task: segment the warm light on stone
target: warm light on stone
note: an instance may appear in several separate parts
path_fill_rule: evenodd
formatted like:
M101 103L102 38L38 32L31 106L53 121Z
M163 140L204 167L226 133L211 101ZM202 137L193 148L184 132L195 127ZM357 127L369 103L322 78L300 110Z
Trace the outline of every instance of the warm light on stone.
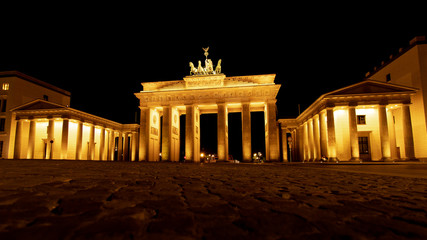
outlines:
M275 74L227 77L225 74L214 71L209 73L198 74L194 72L180 80L156 82L142 82L143 91L134 94L140 101L140 109L154 109L159 107L163 108L162 150L167 157L162 159L178 161L178 158L169 159L169 154L179 156L179 144L185 144L185 153L186 161L200 162L200 133L203 129L200 123L200 114L217 113L217 131L218 161L228 161L228 112L242 112L242 149L244 161L251 161L251 129L250 112L263 110L266 121L266 159L272 161L279 161L280 156L279 152L278 133L276 122L276 97L281 84L274 84ZM169 126L165 121L170 122L169 112L171 108L175 108L180 115L186 114L185 143L176 143L177 147L172 152L169 142L173 134ZM151 148L146 144L140 144L140 160L154 161L154 156L150 153L157 147ZM145 129L151 128L147 118L141 116L141 138L145 138L140 142L150 141L146 136ZM211 61L206 61L207 65L206 69L210 68ZM177 123L175 132L179 134L180 130ZM161 144L154 141L154 146ZM153 157L144 157L148 155Z

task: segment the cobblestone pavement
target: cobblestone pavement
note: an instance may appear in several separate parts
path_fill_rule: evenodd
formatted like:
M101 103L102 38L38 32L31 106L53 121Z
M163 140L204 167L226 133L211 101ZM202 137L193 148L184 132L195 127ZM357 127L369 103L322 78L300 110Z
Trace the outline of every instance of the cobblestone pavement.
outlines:
M302 239L427 239L427 164L364 165L275 164L198 164L114 162L61 161L21 160L0 160L0 239Z

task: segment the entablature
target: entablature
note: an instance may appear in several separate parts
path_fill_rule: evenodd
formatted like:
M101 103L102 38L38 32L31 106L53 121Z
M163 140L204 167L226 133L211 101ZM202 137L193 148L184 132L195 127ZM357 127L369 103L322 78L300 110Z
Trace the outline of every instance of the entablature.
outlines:
M134 93L140 100L140 106L159 106L167 104L175 105L186 104L201 104L221 102L251 102L266 101L275 99L280 88L281 84L277 84L273 85L268 85L244 87L215 88L211 89L198 89L197 91L191 90L174 91L152 92L146 92Z
M20 119L28 120L53 119L58 120L65 119L69 120L82 122L104 127L109 128L120 131L135 131L139 128L139 124L123 124L119 123L100 117L90 114L71 108L60 108L58 109L39 109L23 110L19 110L13 111L16 120L22 120Z

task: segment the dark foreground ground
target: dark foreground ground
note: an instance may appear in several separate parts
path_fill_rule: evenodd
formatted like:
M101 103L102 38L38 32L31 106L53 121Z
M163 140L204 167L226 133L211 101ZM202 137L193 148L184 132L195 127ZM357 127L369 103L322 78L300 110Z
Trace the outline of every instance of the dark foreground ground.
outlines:
M407 239L427 239L427 164L364 165L275 164L190 164L66 161L0 160L0 239Z

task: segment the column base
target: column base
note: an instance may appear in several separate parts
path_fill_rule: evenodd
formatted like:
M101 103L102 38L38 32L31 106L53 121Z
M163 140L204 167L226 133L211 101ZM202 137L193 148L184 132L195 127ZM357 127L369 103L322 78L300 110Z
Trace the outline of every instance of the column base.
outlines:
M328 160L328 162L339 162L339 159L336 157L330 157Z
M361 162L362 160L358 157L353 157L348 161L357 162Z
M390 158L392 157L383 157L382 156L381 161L387 162L391 162L394 161Z

